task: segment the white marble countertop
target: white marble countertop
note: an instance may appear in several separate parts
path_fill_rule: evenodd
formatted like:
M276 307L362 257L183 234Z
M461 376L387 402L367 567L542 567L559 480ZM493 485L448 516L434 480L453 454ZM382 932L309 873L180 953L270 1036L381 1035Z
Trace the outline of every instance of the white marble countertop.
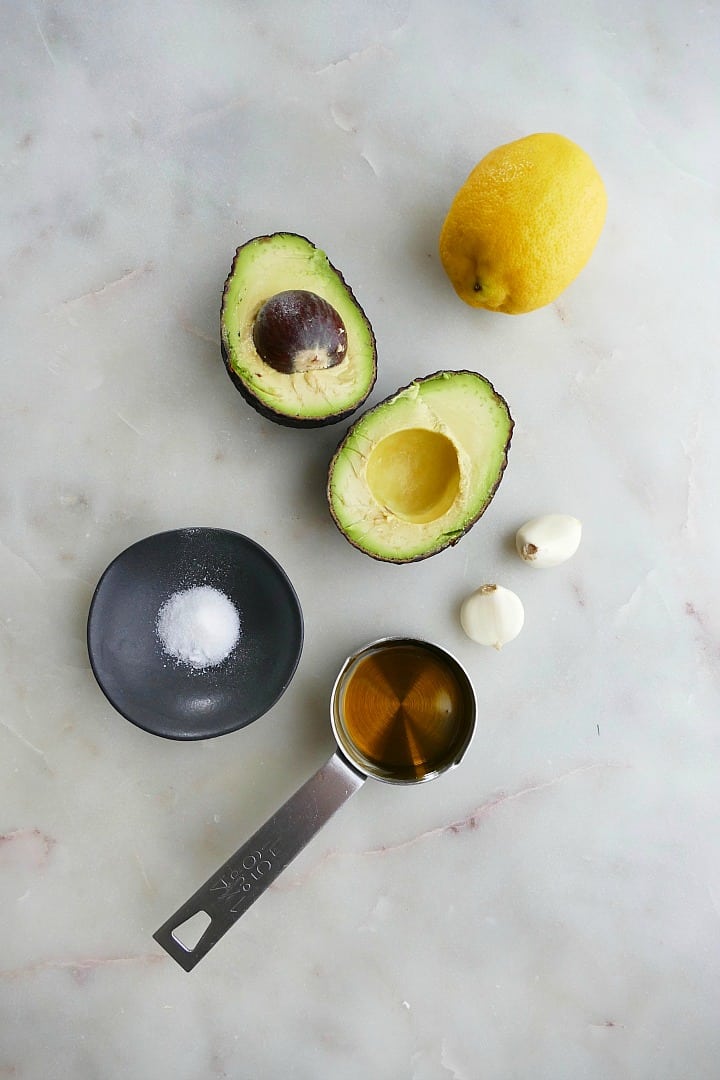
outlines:
M720 1052L720 592L716 567L718 508L717 4L381 2L91 4L88 0L7 4L3 36L2 485L0 489L0 900L0 1077L21 1080L122 1077L473 1080L715 1080ZM488 376L508 401L517 424L507 474L486 516L455 548L414 566L382 565L353 550L331 523L323 493L327 460L347 425L299 433L263 421L232 388L219 357L219 295L237 244L275 229L308 235L345 274L377 332L380 375L370 403L441 367L470 367ZM182 525L218 525L250 535L279 559L296 587L305 614L305 649L292 686L270 713L246 730L202 743L169 743L138 730L114 712L91 677L84 640L88 605L101 571L120 550L145 535ZM370 782L189 976L152 941L152 932L332 751L327 698L341 660L358 645L385 633L431 637L465 662L481 699L478 733L463 766L433 783L405 790ZM437 234L452 196L476 160L497 144L542 129L563 132L590 151L609 189L608 223L590 265L555 305L512 318L470 310L454 296L437 259ZM523 634L499 654L472 644L458 626L459 600L488 579L520 593L528 616ZM508 544L523 519L551 509L582 518L584 542L573 561L551 572L528 571Z

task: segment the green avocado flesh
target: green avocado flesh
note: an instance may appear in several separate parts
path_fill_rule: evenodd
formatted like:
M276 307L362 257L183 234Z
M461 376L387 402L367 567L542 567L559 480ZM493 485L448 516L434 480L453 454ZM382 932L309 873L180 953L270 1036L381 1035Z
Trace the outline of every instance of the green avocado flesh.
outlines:
M376 380L376 346L372 327L340 272L329 261L326 255L305 238L290 232L256 237L238 249L224 289L221 313L221 339L223 356L229 376L248 402L264 415L282 424L303 428L336 422L350 415L365 401Z
M361 416L342 440L330 464L327 494L331 513L339 529L353 545L374 558L401 564L426 558L454 544L472 527L490 503L504 472L514 424L506 403L483 376L469 371L441 371L411 383Z

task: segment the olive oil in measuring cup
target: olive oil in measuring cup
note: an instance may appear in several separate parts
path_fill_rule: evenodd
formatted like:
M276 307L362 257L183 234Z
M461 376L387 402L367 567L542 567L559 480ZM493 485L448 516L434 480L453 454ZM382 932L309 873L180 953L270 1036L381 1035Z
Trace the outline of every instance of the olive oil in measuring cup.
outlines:
M416 782L436 775L452 764L466 748L468 732L468 716L474 713L474 705L466 678L447 653L401 639L381 643L380 647L364 652L347 667L341 679L334 714L336 732L342 749L353 762L374 776L396 782Z

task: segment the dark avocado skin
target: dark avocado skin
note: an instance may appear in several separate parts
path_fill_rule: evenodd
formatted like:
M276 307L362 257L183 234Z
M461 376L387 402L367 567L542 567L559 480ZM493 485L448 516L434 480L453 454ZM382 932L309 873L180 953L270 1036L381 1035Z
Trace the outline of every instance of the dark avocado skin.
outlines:
M347 542L366 556L385 563L402 564L419 562L431 557L448 548L453 547L470 531L484 513L492 500L499 486L508 463L508 454L514 429L514 423L506 401L487 378L481 376L498 399L505 404L510 422L508 437L505 445L501 468L494 484L488 493L486 500L475 515L452 537L446 539L431 550L409 558L400 557L393 559L366 550L352 540L347 534L333 511L329 493L329 485L336 458L344 443L365 414L357 419L348 429L337 445L328 469L327 500L330 512L334 523ZM425 376L413 380L373 406L372 411L381 408L404 391L415 385L436 377L442 373L442 369ZM479 374L468 369L460 369L457 374Z
M330 267L337 276L349 296L357 306L369 331L372 340L373 358L372 378L366 393L361 396L348 409L322 417L314 418L295 417L275 410L257 397L232 368L231 362L221 338L221 352L226 370L233 384L247 403L263 417L283 426L296 429L325 427L342 421L354 414L368 398L375 384L377 376L377 350L374 332L368 319L342 274L331 262ZM221 300L221 320L228 287L233 278L240 253L248 244L260 241L271 242L278 236L298 236L314 247L309 239L301 234L284 231L255 237L236 249L230 271L226 279Z

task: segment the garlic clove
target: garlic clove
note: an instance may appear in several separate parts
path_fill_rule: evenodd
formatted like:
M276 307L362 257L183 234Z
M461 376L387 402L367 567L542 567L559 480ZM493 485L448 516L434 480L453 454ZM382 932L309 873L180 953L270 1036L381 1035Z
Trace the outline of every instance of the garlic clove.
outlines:
M518 529L516 536L516 549L520 557L529 565L539 568L546 568L559 565L572 557L579 547L582 531L582 524L577 518L562 514L548 514L531 519Z
M467 636L476 642L499 650L519 634L524 624L524 607L518 596L507 588L496 584L487 584L482 586L465 599L461 606L460 615L461 624Z

